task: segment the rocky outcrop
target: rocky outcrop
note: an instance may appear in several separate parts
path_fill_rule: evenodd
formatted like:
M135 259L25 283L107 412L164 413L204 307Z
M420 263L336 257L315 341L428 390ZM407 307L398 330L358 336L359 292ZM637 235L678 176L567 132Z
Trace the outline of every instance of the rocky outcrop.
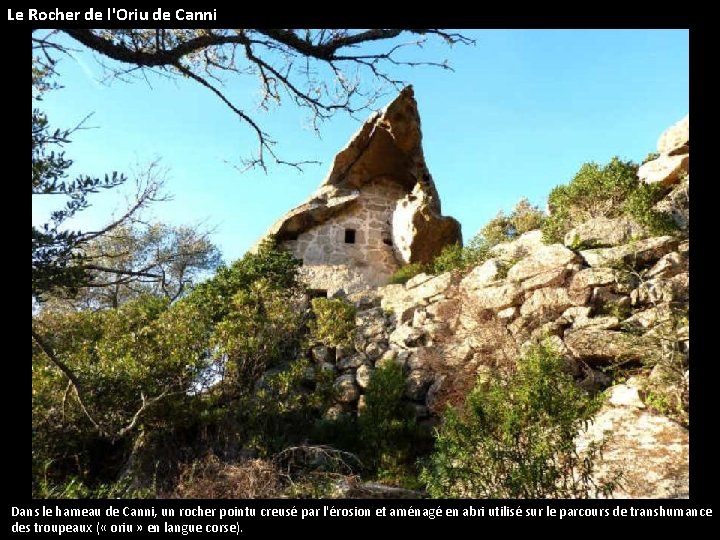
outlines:
M617 385L608 390L608 399L587 429L580 434L577 441L577 448L581 454L591 442L597 443L604 442L603 458L594 474L595 480L605 480L619 477L619 488L612 494L612 498L689 498L689 435L688 430L664 416L649 409L639 395L636 378L632 378L625 384Z
M438 255L444 246L462 242L460 225L454 218L444 217L434 208L432 196L428 194L423 184L418 183L409 195L397 202L392 221L393 242L397 255L403 263L429 263Z
M616 497L682 497L688 494L688 447L687 412L689 404L689 241L686 228L680 228L676 235L647 237L648 232L631 220L596 218L577 225L563 244L544 245L539 231L532 231L511 242L494 247L486 261L464 273L419 274L404 284L388 285L363 294L348 295L358 309L353 347L348 350L317 348L311 352L316 362L335 371L338 403L332 411L352 411L362 415L365 393L377 368L389 362L398 363L405 375L405 399L412 404L419 422L436 423L447 403L460 404L475 381L487 381L496 370L512 369L517 358L531 346L544 341L564 358L567 371L590 393L606 392L605 404L587 429L578 435L577 446L581 453L592 442L605 441L604 458L596 472L599 479L623 475ZM667 134L660 145L670 155L688 148L685 134ZM642 374L614 386L611 375L618 366ZM684 183L676 185L659 204L673 206Z
M657 144L657 149L659 153L672 156L672 155L689 154L689 115L686 115L684 118L666 130L660 137Z
M598 217L589 220L568 232L564 238L564 244L569 247L585 246L590 247L610 247L624 244L634 239L639 239L647 236L642 226L627 218L619 218L611 219L604 217Z
M657 148L660 155L656 158L643 164L638 171L638 178L647 183L659 183L665 186L671 186L680 182L684 174L688 172L689 164L689 116L687 116L663 133L658 141Z
M324 290L331 294L343 290L347 293L387 284L391 274L403 264L410 262L429 262L447 245L462 242L460 225L454 218L442 216L440 198L424 158L419 114L412 87L407 87L382 111L371 116L335 158L330 171L315 193L272 225L263 237L273 235L279 243L303 260L301 276L310 288ZM344 280L346 287L341 287L339 282Z

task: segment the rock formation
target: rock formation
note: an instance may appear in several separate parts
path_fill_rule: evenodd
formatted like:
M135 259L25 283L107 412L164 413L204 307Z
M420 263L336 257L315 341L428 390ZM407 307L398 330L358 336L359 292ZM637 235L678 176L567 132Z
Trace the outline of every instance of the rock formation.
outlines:
M402 264L410 262L430 262L446 245L461 242L460 225L454 218L441 216L440 198L424 159L419 115L412 87L407 87L382 112L372 115L336 157L328 175L316 191L303 203L278 220L264 235L274 235L279 243L303 260L301 275L310 288L325 291L331 295L340 290L351 292L387 284L389 278Z
M590 427L577 438L580 452L589 442L609 437L605 458L597 472L599 477L621 471L626 479L615 496L646 497L686 497L688 493L688 431L679 417L687 414L689 387L689 283L688 188L689 177L659 180L665 184L679 181L657 205L675 215L679 230L675 236L648 237L637 224L627 219L595 218L579 225L565 238L565 244L544 245L539 231L528 232L512 242L495 246L492 258L465 274L417 275L403 285L395 284L348 296L359 309L353 350L316 351L335 368L340 399L333 412L362 410L363 394L374 369L387 361L402 365L406 378L406 399L413 404L419 421L436 422L446 402L458 402L478 377L512 362L530 345L546 340L566 358L568 369L586 390L607 392L606 404ZM688 133L680 133L688 120L661 137L658 147L665 155L688 156ZM622 384L609 387L608 366L626 366L639 373ZM353 156L361 153L354 145L365 137L362 132L349 147ZM403 139L408 146L419 148L419 139ZM572 247L591 242L596 248L583 250ZM427 188L429 212L435 200ZM353 161L341 153L337 163ZM384 114L392 117L396 101ZM507 270L507 260L515 263ZM332 175L325 185L335 182Z

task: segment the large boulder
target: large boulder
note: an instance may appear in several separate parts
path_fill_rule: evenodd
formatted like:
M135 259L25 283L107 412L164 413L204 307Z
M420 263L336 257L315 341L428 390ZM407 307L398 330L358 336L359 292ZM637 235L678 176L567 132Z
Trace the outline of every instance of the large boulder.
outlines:
M659 183L664 186L670 186L680 182L682 174L688 171L689 163L689 153L682 155L662 155L656 159L645 163L638 169L638 176L640 180L648 184Z
M341 288L347 293L383 285L402 263L429 262L447 245L462 242L460 225L454 218L442 216L440 198L424 159L420 118L412 87L408 86L383 111L373 114L336 156L326 178L309 198L275 222L251 250L256 251L262 240L271 235L282 245L304 260L301 277L310 287L334 293ZM343 275L347 287L338 287L335 275Z
M392 241L397 256L403 263L429 263L439 254L445 246L462 243L461 227L458 221L451 217L442 216L434 206L432 198L423 185L418 183L410 194L397 202L392 219Z
M510 268L507 274L507 278L512 281L521 281L555 269L562 268L579 260L577 256L574 252L559 244L554 244L538 248L531 254L519 261Z
M689 153L689 115L686 115L685 117L669 128L660 136L657 145L657 149L659 153L669 155L684 154Z
M579 253L591 267L625 265L636 267L655 262L678 247L679 242L677 238L670 236L661 236L641 240L617 247L584 250Z
M606 247L624 244L634 238L640 238L645 236L645 231L639 224L627 218L618 218L612 219L601 216L588 220L569 231L564 238L564 244L569 247L579 246L594 247Z

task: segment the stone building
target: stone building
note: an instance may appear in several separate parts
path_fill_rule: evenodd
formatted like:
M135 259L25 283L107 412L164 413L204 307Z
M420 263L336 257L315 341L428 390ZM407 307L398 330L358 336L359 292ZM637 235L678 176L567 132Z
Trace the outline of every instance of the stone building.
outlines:
M332 295L341 290L350 293L387 284L390 276L404 264L415 262L428 262L447 245L462 241L460 225L453 217L442 217L439 196L425 162L421 142L420 120L412 87L407 87L382 111L371 116L337 156L327 177L307 200L279 219L263 236L274 235L279 243L303 261L301 277L318 294Z

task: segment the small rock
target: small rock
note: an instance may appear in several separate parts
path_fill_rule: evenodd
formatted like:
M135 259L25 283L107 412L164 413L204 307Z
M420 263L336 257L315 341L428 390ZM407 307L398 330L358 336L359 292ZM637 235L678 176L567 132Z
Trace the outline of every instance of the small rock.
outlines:
M365 353L368 359L372 362L376 361L380 357L387 351L388 347L387 341L373 341L369 342L365 349Z
M432 383L433 383L434 377L431 372L423 370L416 370L409 373L406 379L406 390L405 394L410 400L419 401L425 400L427 392Z
M507 320L512 319L518 315L519 311L517 307L514 306L500 310L497 314L497 318Z
M342 375L335 380L334 384L334 388L336 392L336 400L342 403L350 403L355 401L359 398L360 394L358 387L355 380L355 376L351 374L345 374L347 375Z
M638 390L625 384L620 384L611 387L608 391L609 395L608 402L612 405L618 407L626 407L640 409L644 409L645 405L642 401L639 396Z
M490 259L472 269L462 280L460 284L460 288L467 291L476 289L484 286L496 280L500 269L496 259Z
M317 346L312 349L312 356L315 362L322 363L331 361L331 356L331 352L329 348L325 346Z
M337 363L337 367L342 371L350 369L357 368L362 365L368 363L367 356L363 353L358 353L354 355L346 358L345 358Z
M360 388L365 389L369 386L373 369L369 366L364 364L357 368L355 376L356 381Z

